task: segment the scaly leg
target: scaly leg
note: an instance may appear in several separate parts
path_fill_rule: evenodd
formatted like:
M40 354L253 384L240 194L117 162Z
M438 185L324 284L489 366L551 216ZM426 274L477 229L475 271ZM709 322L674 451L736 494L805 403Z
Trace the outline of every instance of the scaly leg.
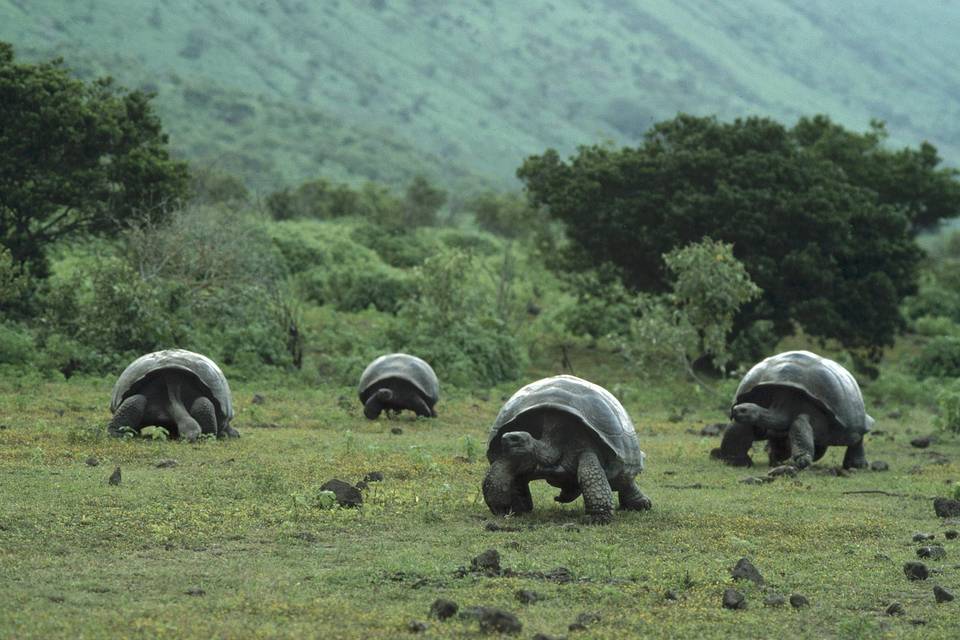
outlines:
M485 501L492 513L496 515L506 515L512 511L516 500L517 492L517 485L514 470L507 460L499 459L492 463L483 481L482 488Z
M815 454L814 433L807 414L801 414L795 418L789 429L789 437L792 453L792 463L799 469L803 469L809 466L812 462Z
M646 510L652 508L652 502L649 497L642 493L636 483L634 478L627 474L623 474L614 480L614 488L618 491L620 510Z
M215 408L211 400L206 397L200 396L193 401L189 412L199 425L203 434L218 434L218 428Z
M769 466L775 467L783 464L789 460L791 455L790 441L786 438L778 438L772 437L768 440L769 452Z
M611 488L597 454L590 449L581 454L578 463L578 481L583 495L586 512L593 524L607 524L612 521L613 509L613 498Z
M721 460L730 466L752 466L752 460L748 454L755 438L753 426L743 423L733 422L724 432L720 447L715 449L711 453L711 457Z
M847 447L843 462L844 469L857 468L866 468L869 464L865 456L865 452L862 438L857 442Z

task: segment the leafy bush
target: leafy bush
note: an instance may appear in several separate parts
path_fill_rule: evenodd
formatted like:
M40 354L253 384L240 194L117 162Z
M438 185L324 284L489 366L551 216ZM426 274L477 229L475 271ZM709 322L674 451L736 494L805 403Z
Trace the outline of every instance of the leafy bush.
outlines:
M960 377L960 337L950 336L937 336L926 343L911 364L912 370L918 378L923 379L930 377Z
M918 381L915 376L889 368L885 368L877 379L868 381L862 388L868 407L872 405L933 406L936 400L936 387L924 382Z
M545 218L540 211L530 206L526 199L518 194L501 194L493 192L485 192L475 197L466 204L466 208L473 213L478 226L485 230L507 238L518 238L530 235L534 230L545 222Z
M366 222L355 227L350 236L354 241L376 252L385 263L391 266L399 268L408 268L421 265L424 261L439 250L440 244L434 235L418 231L414 233L388 229L370 222Z
M941 390L937 397L937 402L940 414L938 417L938 423L943 429L951 432L960 434L960 389L957 385L953 385Z
M617 275L608 269L601 269L582 272L568 276L566 280L575 297L575 301L559 312L561 320L569 331L575 335L596 338L612 335L624 335L628 333L630 324L638 312L638 298L625 288Z
M384 265L378 261L367 268L360 269L339 266L328 269L322 276L322 300L333 305L338 309L344 311L358 311L372 306L381 311L392 313L396 313L400 305L413 292L409 278L399 270Z
M929 337L940 336L955 336L960 335L960 324L947 317L937 316L924 316L915 320L913 324L913 328L916 333L920 335Z
M0 364L23 365L31 363L35 357L36 346L32 335L23 328L11 323L0 322Z

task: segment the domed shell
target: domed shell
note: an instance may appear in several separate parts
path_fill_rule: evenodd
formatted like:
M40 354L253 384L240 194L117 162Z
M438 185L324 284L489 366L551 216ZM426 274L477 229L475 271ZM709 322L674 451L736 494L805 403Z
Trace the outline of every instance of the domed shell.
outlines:
M621 403L603 387L571 375L558 375L533 382L518 390L502 407L489 434L487 456L489 461L494 462L498 450L499 436L510 429L512 423L520 416L528 412L544 409L554 409L572 414L597 435L618 458L628 473L638 473L643 469L645 455L640 449L634 425Z
M822 407L842 430L863 434L869 431L875 420L866 413L860 388L852 374L838 363L808 351L788 351L769 357L752 367L738 386L733 404L762 401L765 392L774 386L785 386L801 390L812 400Z
M416 387L423 395L425 400L430 407L434 406L439 399L439 384L437 376L431 366L425 361L415 356L403 353L394 353L380 356L370 363L361 375L358 391L361 402L366 402L372 387L378 383L390 378L396 378L407 381Z
M122 403L137 387L142 380L151 373L165 369L178 369L192 374L206 387L215 403L219 413L219 417L225 427L234 416L231 391L223 373L216 363L204 355L181 349L170 349L146 354L136 359L122 372L113 389L110 409L113 414Z

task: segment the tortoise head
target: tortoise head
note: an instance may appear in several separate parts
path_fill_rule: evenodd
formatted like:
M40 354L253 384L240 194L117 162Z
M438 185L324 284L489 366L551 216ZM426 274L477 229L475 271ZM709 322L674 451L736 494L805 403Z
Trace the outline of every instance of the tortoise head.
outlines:
M746 402L735 405L731 410L731 419L735 422L747 425L756 425L761 418L761 415L767 410L762 407L753 403Z
M560 452L539 439L535 438L531 433L524 431L513 431L501 434L501 446L504 456L518 462L527 462L542 465L555 465L559 461Z

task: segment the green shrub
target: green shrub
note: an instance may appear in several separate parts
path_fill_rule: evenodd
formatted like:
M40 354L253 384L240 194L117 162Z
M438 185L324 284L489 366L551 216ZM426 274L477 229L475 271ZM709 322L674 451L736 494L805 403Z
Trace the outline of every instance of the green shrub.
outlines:
M912 375L888 368L884 368L879 377L864 384L862 389L867 401L868 406L882 404L888 406L933 406L936 400L936 387L924 382L919 381Z
M957 336L960 332L960 326L956 322L949 318L940 316L922 316L913 323L913 328L916 333L920 335L929 337L942 336Z
M942 390L937 397L937 402L939 409L938 423L942 429L952 432L960 434L960 389L955 384Z
M383 312L396 313L400 305L413 291L408 277L398 270L379 263L374 263L371 268L361 269L338 267L331 268L325 273L323 300L334 305L338 309L344 311L358 311L372 306Z
M950 336L938 336L928 341L922 348L920 352L910 365L917 378L924 379L930 377L960 377L960 337Z
M356 226L351 233L351 238L356 242L376 252L385 263L391 266L404 269L421 265L428 258L439 250L441 246L434 235L422 231L410 232L399 230L392 230L370 222L366 222Z
M15 324L0 322L0 364L21 365L29 364L34 360L36 353L36 346L32 335L25 329Z

